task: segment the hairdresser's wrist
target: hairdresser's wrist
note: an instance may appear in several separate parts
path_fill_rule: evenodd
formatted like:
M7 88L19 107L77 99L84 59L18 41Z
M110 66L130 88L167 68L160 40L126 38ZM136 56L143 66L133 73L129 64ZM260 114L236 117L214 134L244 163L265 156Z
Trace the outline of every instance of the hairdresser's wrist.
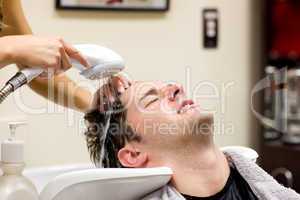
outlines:
M4 65L3 66L11 64L16 62L15 61L14 58L15 58L13 49L13 45L8 41L10 41L9 37L11 36L7 36L0 38L0 47L1 45L0 54L0 65Z

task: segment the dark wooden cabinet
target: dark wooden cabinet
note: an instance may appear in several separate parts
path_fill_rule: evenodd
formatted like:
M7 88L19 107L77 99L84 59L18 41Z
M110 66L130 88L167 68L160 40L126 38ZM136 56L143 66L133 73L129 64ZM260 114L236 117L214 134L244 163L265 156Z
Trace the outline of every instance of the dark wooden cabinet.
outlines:
M279 141L274 141L270 142L263 142L261 150L261 164L264 169L270 174L280 183L287 187L291 187L299 193L300 193L300 145L286 145Z

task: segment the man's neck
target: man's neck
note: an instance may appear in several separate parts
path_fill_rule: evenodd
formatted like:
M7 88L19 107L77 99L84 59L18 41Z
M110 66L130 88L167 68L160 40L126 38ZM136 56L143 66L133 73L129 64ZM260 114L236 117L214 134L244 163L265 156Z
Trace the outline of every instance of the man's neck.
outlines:
M180 150L173 156L176 156L174 160L168 160L167 166L173 169L174 174L171 182L174 187L181 193L192 196L202 197L206 197L211 196L217 193L223 189L227 181L230 174L230 169L228 163L224 154L214 144L203 146L195 145L191 144L184 147L184 149Z

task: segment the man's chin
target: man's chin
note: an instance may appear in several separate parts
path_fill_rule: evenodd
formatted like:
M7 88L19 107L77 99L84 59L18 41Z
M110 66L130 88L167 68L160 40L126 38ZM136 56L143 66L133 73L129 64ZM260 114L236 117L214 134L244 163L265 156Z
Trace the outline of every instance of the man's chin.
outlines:
M200 111L192 111L185 113L185 115L183 116L185 123L185 128L184 135L207 134L211 134L213 130L212 131L213 125L213 114L209 113L200 113Z

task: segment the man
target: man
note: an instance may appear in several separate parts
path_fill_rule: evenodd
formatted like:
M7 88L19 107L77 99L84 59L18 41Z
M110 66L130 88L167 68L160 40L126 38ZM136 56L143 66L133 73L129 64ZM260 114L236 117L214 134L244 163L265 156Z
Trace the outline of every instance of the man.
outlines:
M160 82L134 82L123 92L116 92L111 83L105 86L98 92L94 102L94 109L84 117L88 123L88 129L86 133L88 146L92 160L101 167L115 167L142 168L166 166L171 168L174 174L170 183L166 186L155 192L144 197L144 200L161 200L207 199L230 200L295 200L300 198L297 193L280 185L270 176L255 164L240 155L233 152L221 152L213 140L213 116L204 114L192 100L186 99L184 90L180 85L172 84L164 84ZM109 99L113 98L113 104Z

